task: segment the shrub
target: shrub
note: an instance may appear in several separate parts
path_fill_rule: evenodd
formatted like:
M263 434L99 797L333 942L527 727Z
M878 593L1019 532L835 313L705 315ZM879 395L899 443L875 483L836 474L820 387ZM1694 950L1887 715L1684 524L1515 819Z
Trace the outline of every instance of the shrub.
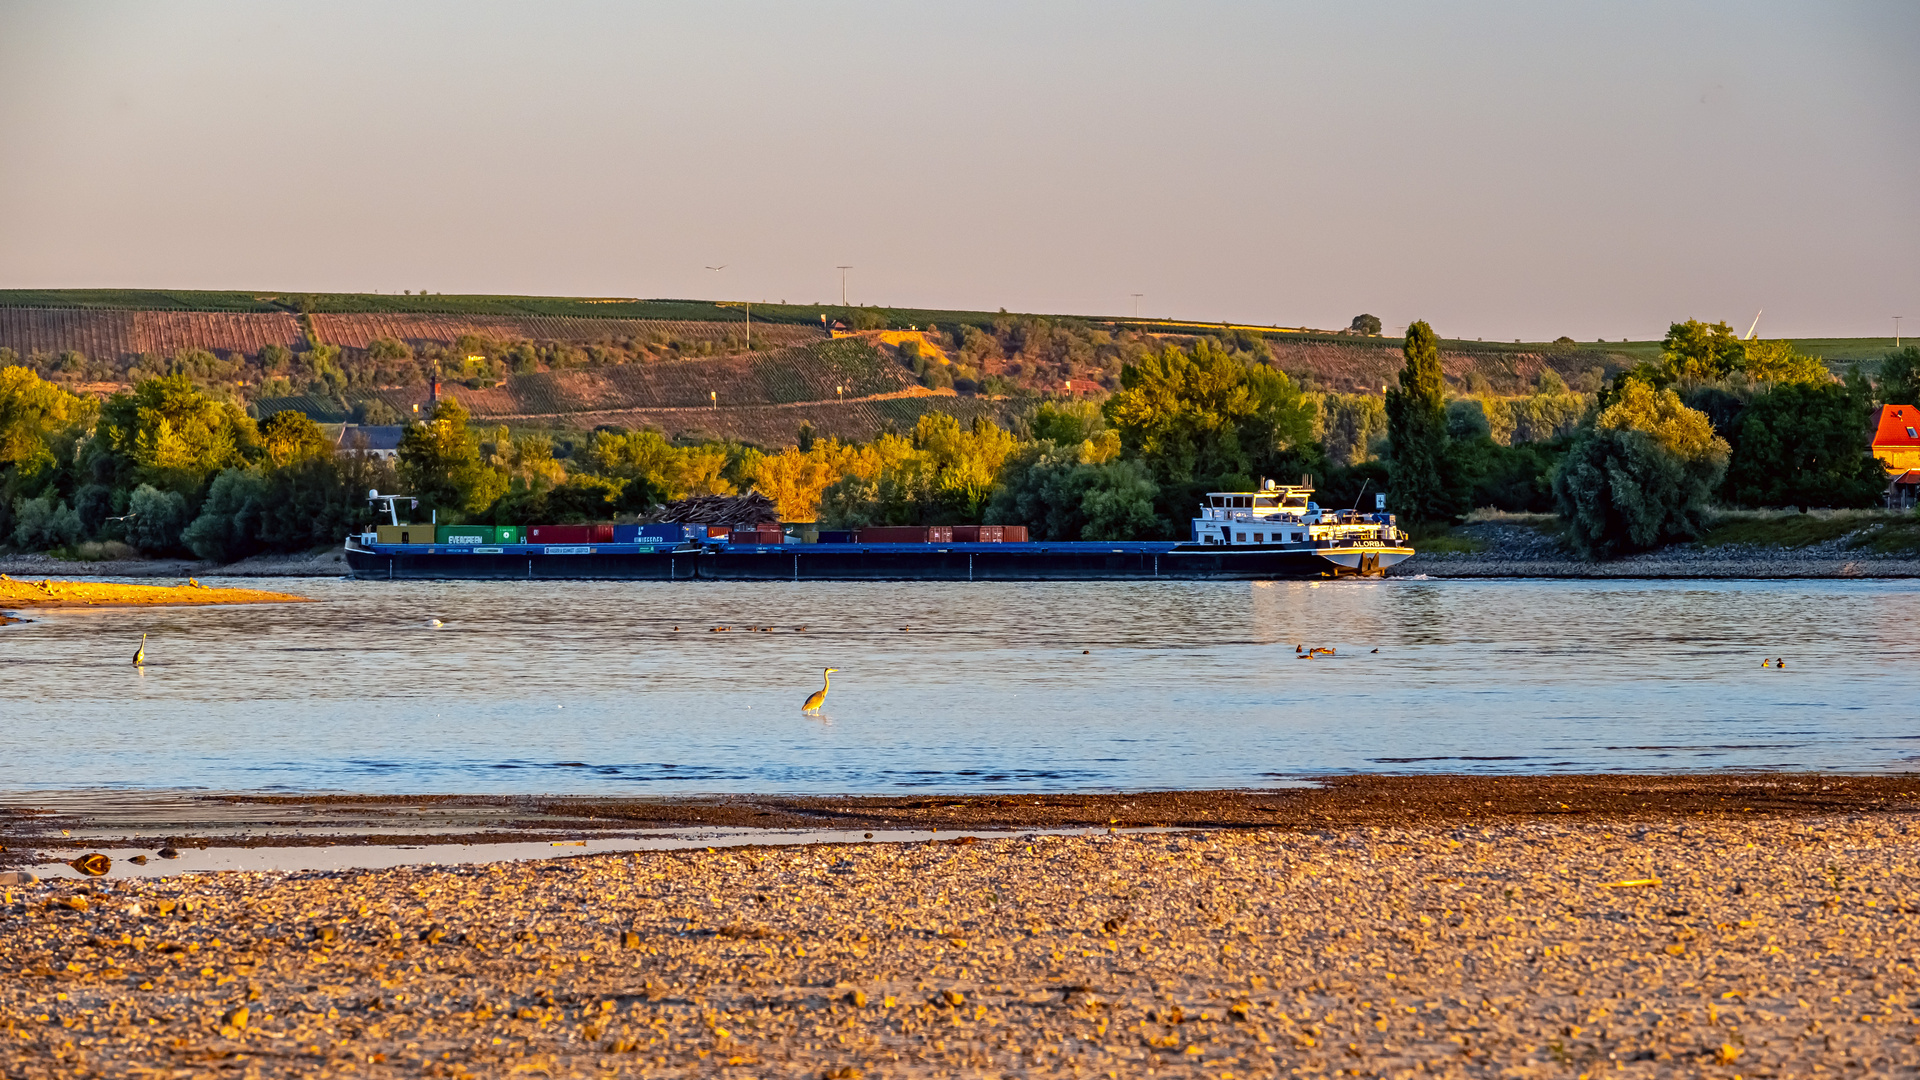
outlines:
M36 498L17 500L15 506L15 527L12 534L16 545L29 550L43 550L74 545L83 535L82 524L78 514L64 501L55 502L50 495Z
M1686 407L1671 390L1657 390L1636 379L1622 384L1613 403L1597 417L1594 426L1579 433L1553 481L1554 496L1562 516L1570 522L1570 540L1584 558L1606 558L1673 540L1696 538L1704 532L1711 493L1727 470L1729 445L1715 435L1706 415Z
M188 508L185 498L177 492L162 491L148 484L141 484L132 494L129 505L130 519L127 523L127 540L137 548L148 553L170 552L180 548L182 533L188 522Z

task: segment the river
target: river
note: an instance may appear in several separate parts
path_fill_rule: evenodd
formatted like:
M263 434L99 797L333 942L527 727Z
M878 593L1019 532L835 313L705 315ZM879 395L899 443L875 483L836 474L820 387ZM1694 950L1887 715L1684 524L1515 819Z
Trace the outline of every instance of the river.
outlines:
M275 585L318 602L287 606L27 611L34 621L0 629L0 792L106 787L388 793L986 792L1240 787L1337 772L1570 772L1753 769L1910 770L1920 763L1920 581L1735 582L1390 580L1295 583L392 583L300 578ZM798 711L827 665L841 668L818 718ZM142 632L150 634L144 671L128 663ZM1299 644L1335 648L1332 657L1295 659Z

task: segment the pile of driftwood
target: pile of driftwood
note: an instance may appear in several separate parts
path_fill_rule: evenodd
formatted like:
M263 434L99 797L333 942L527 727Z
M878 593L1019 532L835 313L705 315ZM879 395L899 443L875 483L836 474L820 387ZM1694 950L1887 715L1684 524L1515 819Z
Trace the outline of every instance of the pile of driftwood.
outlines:
M755 490L745 494L733 496L695 496L666 503L650 511L642 520L646 523L663 523L668 522L746 527L779 521L778 509L774 501Z

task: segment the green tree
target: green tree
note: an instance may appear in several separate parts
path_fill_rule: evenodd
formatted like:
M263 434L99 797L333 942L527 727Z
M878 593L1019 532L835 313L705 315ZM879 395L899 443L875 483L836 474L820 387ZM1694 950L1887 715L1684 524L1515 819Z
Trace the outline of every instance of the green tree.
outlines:
M1350 326L1351 333L1369 336L1379 336L1382 331L1382 322L1378 317L1370 314L1362 314L1354 317Z
M1717 380L1745 367L1748 348L1727 323L1708 324L1691 319L1672 324L1663 342L1662 355L1670 379L1688 382L1705 382Z
M1555 502L1570 526L1570 539L1583 558L1605 558L1674 540L1697 538L1704 530L1711 494L1726 473L1729 449L1704 414L1686 407L1672 390L1658 390L1638 380L1628 380L1613 403L1599 414L1592 427L1579 432L1553 480Z
M1780 385L1751 399L1731 435L1731 460L1723 489L1730 501L1750 506L1865 507L1876 505L1887 486L1884 471L1871 455L1870 407L1868 388L1830 382Z
M197 515L181 534L180 540L199 558L231 563L261 550L262 523L270 495L270 485L260 471L251 467L223 470L213 481Z
M333 453L332 443L316 423L303 413L291 410L283 410L261 422L259 428L266 459L271 465L279 467L312 457L329 456Z
M186 375L171 375L142 381L130 392L116 393L103 404L95 436L87 445L94 476L122 489L145 483L197 499L206 482L222 469L243 466L261 450L257 426L237 405L208 397Z
M1103 413L1120 438L1124 456L1145 463L1159 490L1155 515L1165 522L1190 519L1201 494L1207 490L1251 487L1257 475L1290 476L1319 463L1318 451L1312 442L1315 407L1283 372L1233 356L1205 337L1188 352L1172 345L1157 353L1147 353L1121 370L1121 389L1104 402Z
M468 428L469 413L449 395L439 400L429 421L408 428L398 451L400 481L421 499L423 507L453 515L476 515L484 511L508 489L507 478L481 461L478 445Z
M131 516L126 523L126 534L129 542L141 550L154 554L172 553L180 548L182 533L190 520L187 499L177 491L164 491L148 484L141 484L131 494L128 510Z
M1435 334L1424 320L1409 325L1403 349L1405 364L1399 376L1399 388L1387 391L1385 404L1390 451L1390 480L1389 503L1395 513L1412 521L1446 521L1458 516L1460 503L1449 477L1447 411L1443 373Z
M57 501L48 495L35 498L18 500L14 507L14 526L11 537L16 545L27 550L41 550L72 545L82 537L82 524L78 514L63 500Z
M1883 360L1875 386L1877 399L1881 404L1920 405L1920 347L1908 346L1898 351L1888 353Z

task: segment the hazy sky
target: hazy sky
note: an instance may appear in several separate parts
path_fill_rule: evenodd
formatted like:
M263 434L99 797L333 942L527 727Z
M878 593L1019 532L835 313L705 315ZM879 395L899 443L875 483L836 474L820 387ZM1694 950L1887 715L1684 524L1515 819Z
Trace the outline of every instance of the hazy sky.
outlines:
M854 303L1108 314L1151 315L1334 327L1367 310L1396 328L1423 317L1449 337L1645 337L1688 315L1746 324L1763 307L1763 335L1886 335L1896 314L1920 337L1920 3L1627 3L796 3L28 3L0 0L0 287L113 286L837 300L843 263Z

